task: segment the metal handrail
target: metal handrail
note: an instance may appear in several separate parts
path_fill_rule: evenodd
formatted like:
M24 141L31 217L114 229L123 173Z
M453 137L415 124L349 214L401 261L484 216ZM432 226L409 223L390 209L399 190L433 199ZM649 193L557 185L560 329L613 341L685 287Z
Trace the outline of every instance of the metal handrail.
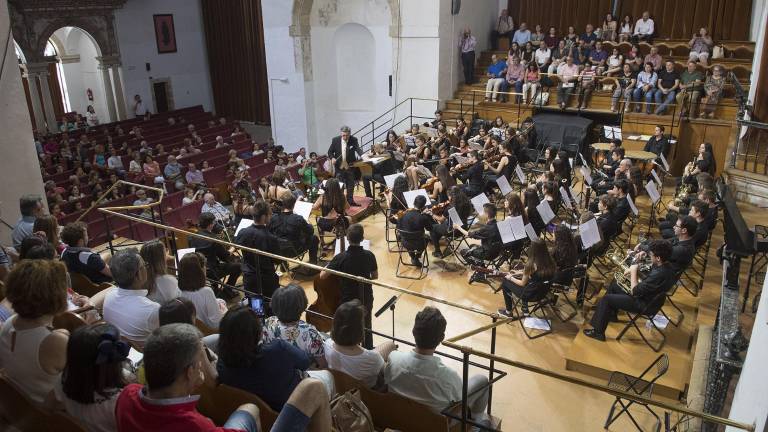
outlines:
M78 217L74 222L79 222L92 210L98 206L99 202L103 199L113 190L120 185L127 185L155 191L159 193L159 197L157 201L146 205L115 207L111 207L116 210L141 209L145 209L155 207L160 205L165 195L165 191L164 189L143 185L122 180L119 180L113 184L97 199L92 202L91 206Z
M352 133L352 135L357 136L360 142L361 149L365 150L376 141L376 139L387 133L391 129L400 124L404 121L410 119L411 124L414 118L425 119L428 117L418 116L414 116L413 111L413 101L421 101L434 102L437 109L440 100L428 98L416 98L412 97L403 100L374 119ZM394 117L394 113L406 103L410 103L409 115L399 120ZM393 114L393 118L385 123L379 124L377 127L376 122L390 114ZM390 126L383 132L377 132L382 126ZM366 138L370 135L370 139Z
M507 323L512 319L505 319L463 333L443 341L443 345L461 351L465 356L474 355L541 375L547 376L559 380L600 391L611 395L643 404L655 406L665 410L677 412L685 415L703 419L705 421L738 428L751 432L755 430L755 426L693 409L677 404L653 399L634 393L630 393L615 389L577 377L564 374L545 368L518 361L501 356L476 350L471 347L456 343L459 341Z

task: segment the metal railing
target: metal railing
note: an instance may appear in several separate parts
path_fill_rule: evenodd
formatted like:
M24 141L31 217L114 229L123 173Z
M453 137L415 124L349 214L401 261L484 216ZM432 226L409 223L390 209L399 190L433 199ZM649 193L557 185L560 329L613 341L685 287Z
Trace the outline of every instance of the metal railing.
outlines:
M119 212L121 210L139 209L143 206L129 207L107 207L97 209L106 215L122 218L134 223L148 225L157 230L170 233L172 249L175 249L177 235L203 239L246 252L307 268L325 272L341 277L408 295L481 315L491 319L490 323L445 340L442 345L460 351L464 378L461 404L462 412L461 417L445 413L448 417L460 419L465 431L469 425L475 425L484 430L490 430L487 426L478 424L468 418L468 366L478 367L489 372L489 392L488 411L490 415L492 403L492 384L505 377L507 373L496 368L496 362L569 383L592 389L617 397L661 408L667 411L675 412L721 425L726 425L749 431L755 431L754 426L688 408L679 404L649 398L611 388L607 386L537 366L495 355L497 327L510 323L509 319L479 308L464 305L387 283L345 273L320 266L225 241ZM491 330L490 353L457 343L463 339ZM470 360L473 355L488 360L488 366ZM404 343L413 344L410 342L377 332L373 333ZM440 353L448 358L459 360L456 356Z
M404 123L409 127L416 120L433 120L435 111L439 109L439 100L435 99L421 98L407 98L388 110L357 130L351 134L358 138L360 147L364 151L368 150L373 143L383 141L390 130L394 130L399 126Z

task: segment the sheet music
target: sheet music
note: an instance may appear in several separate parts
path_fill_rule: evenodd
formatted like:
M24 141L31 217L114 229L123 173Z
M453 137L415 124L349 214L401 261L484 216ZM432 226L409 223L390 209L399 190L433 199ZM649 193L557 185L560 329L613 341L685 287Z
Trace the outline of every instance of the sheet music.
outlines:
M654 169L650 171L655 180L658 185L662 185L663 184L655 169Z
M596 219L592 218L585 223L579 225L579 232L583 247L587 249L601 241L600 235Z
M471 199L471 202L474 208L478 215L483 214L483 208L484 204L491 202L485 194L486 193L481 193Z
M253 225L253 220L244 218L242 218L235 232L235 236L237 236L241 230L250 226Z
M425 197L428 205L430 202L430 198L428 194L425 189L417 189L419 190L407 191L403 193L404 197L409 208L414 208L414 201L417 196L421 195Z
M637 216L639 215L639 211L630 195L627 195L626 198L630 206L633 213Z
M496 225L501 237L502 243L507 244L512 242L516 240L514 233L511 226L512 222L511 219L505 219L501 221L498 221Z
M544 223L547 224L553 219L555 218L555 215L549 204L548 200L542 200L536 208Z
M661 160L664 167L665 171L669 172L669 165L666 159L663 154L659 154L659 159Z
M385 176L384 177L385 183L388 189L393 189L394 185L394 183L397 177L404 176L404 174L400 173L397 173Z
M536 233L531 223L527 223L524 228L526 233L526 234L531 241L533 241L539 238L536 234Z
M571 196L577 205L581 204L580 203L580 199L581 199L580 195L576 194L572 188L573 187L569 186L569 191Z
M645 184L645 188L648 193L649 197L655 205L659 200L660 198L660 195L656 187L656 184L651 180Z
M517 216L511 217L506 218L510 221L512 231L515 238L515 240L520 240L526 238L527 235L523 218L522 216Z
M509 182L505 176L501 174L496 180L496 182L503 196L507 196L509 194L513 192L513 190Z
M448 211L448 215L451 228L454 224L463 225L463 223L457 211L454 207L450 207Z
M587 185L591 186L593 182L593 180L591 176L591 171L589 167L585 165L579 168L581 168L581 172Z
M293 210L294 213L299 215L303 217L307 222L311 222L309 219L312 211L313 203L305 201L296 201Z
M519 164L515 166L515 171L519 181L523 184L525 185L527 183L525 175L521 168Z
M183 249L179 249L177 250L177 254L178 260L181 260L185 255L191 253L193 253L197 250L194 248L185 248Z
M560 186L560 190L561 199L564 204L568 209L572 209L572 204L570 198L568 194L563 186Z
M622 132L620 127L608 126L604 126L604 136L609 139L622 139Z
M360 245L362 246L364 250L370 250L370 240L366 239L364 239L361 243ZM334 250L334 256L339 254L340 252L340 243L338 239L335 241ZM349 246L348 240L345 246Z

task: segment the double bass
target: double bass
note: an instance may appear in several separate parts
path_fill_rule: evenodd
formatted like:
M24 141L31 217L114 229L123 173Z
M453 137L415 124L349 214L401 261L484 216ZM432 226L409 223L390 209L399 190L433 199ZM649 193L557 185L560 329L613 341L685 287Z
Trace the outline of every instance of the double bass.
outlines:
M340 278L333 274L322 272L313 279L313 287L318 298L309 306L308 311L313 313L307 313L307 322L313 325L319 330L323 332L330 332L333 324L333 315L341 303ZM339 249L340 253L346 251L346 229L348 225L348 221L343 213L338 216L334 228L334 232L340 245Z

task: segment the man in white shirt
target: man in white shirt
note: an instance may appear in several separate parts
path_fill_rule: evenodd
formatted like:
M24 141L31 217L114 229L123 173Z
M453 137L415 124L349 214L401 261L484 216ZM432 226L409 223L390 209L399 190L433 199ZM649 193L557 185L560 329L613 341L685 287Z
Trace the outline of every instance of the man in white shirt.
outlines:
M644 11L641 19L636 22L633 37L634 42L637 43L641 41L644 41L650 44L652 40L655 29L654 22L650 17L649 11Z
M560 82L558 86L558 105L562 110L566 109L571 95L574 89L576 80L578 80L579 74L579 67L573 63L573 57L568 56L565 62L558 66L557 74Z
M524 22L522 22L519 29L515 32L513 38L513 42L517 42L521 48L530 40L531 36L531 32L527 28L527 24Z
M550 63L551 55L551 51L549 47L545 44L540 44L539 48L534 53L535 60L540 71L546 72L548 64Z
M507 37L511 47L514 30L514 22L511 16L508 15L507 9L503 9L497 21L496 28L491 33L491 44L492 50L498 50L498 39L501 37Z
M453 403L462 400L462 380L457 372L443 364L440 358L434 355L436 347L441 343L445 336L446 320L437 308L427 306L416 315L412 332L415 339L416 348L412 351L406 352L394 351L390 353L387 365L384 370L384 377L390 391L428 406L438 413ZM472 418L475 422L488 422L485 412L488 401L489 382L487 376L478 374L470 377L468 385L468 403Z
M103 308L103 314L104 320L118 328L122 336L141 347L149 336L159 325L159 304L147 298L147 290L142 289L147 277L147 271L143 260L135 248L118 251L110 261L110 269L117 287L109 292L105 297Z
M140 95L136 94L134 97L133 112L135 117L139 118L143 117L146 111L144 108Z
M231 214L228 209L221 204L216 201L215 196L211 193L206 193L204 196L204 203L201 209L201 214L207 212L211 213L215 216L216 220L227 226L229 225L231 218Z

